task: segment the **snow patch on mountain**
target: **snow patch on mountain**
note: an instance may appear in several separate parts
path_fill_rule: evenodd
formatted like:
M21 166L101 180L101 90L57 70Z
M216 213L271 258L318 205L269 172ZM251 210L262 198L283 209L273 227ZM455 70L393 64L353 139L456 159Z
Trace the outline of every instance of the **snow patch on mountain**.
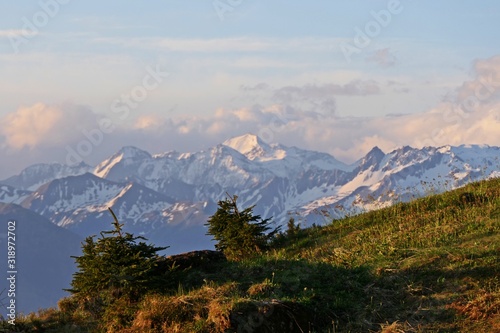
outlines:
M31 191L21 190L14 187L8 185L4 185L0 184L0 203L13 203L18 204L28 196L31 194Z

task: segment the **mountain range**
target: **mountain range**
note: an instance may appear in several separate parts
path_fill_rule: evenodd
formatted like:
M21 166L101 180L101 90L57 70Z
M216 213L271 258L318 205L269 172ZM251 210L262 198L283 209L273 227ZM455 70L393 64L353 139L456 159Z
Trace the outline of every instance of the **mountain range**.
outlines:
M81 238L110 229L112 220L107 208L111 207L127 231L142 235L158 246L170 246L166 253L176 253L198 249L212 248L213 244L203 224L217 210L217 202L229 195L237 195L241 207L255 206L254 212L265 218L272 217L276 224L284 225L291 216L302 225L321 224L346 215L389 205L398 201L407 201L414 197L450 190L472 181L500 176L500 148L484 145L472 145L414 148L405 146L386 153L376 146L362 158L351 164L343 163L329 154L276 144L269 144L253 134L246 134L226 141L209 149L188 153L172 151L153 155L135 147L124 147L95 166L84 164L70 166L57 163L31 165L16 175L0 181L0 202L38 217ZM46 228L46 235L40 230L40 237L55 239L52 229ZM20 214L17 219L21 225L26 215Z

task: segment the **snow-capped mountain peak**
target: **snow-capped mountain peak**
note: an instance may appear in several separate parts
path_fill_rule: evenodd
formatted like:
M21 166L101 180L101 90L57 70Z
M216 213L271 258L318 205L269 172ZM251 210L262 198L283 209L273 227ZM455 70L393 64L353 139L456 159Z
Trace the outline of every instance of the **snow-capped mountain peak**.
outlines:
M261 148L266 148L269 146L262 141L259 137L253 134L248 133L241 136L235 137L227 140L222 144L238 151L244 155L256 149Z
M119 150L117 154L121 155L123 159L133 159L150 158L151 156L149 153L136 147L132 146L125 146Z
M286 152L278 147L272 146L266 143L260 138L253 134L247 133L247 134L229 139L222 143L222 145L229 147L235 150L244 155L251 160L259 159L257 160L266 159L280 159L286 157Z
M133 164L136 162L140 162L152 158L152 156L147 152L135 147L131 146L126 146L122 148L117 152L110 157L102 162L95 168L93 173L97 176L102 178L106 178L113 167L120 163L127 165Z
M367 169L371 167L374 168L378 168L379 165L385 156L385 153L378 147L376 146L370 150L364 157L357 162L358 165L361 170Z

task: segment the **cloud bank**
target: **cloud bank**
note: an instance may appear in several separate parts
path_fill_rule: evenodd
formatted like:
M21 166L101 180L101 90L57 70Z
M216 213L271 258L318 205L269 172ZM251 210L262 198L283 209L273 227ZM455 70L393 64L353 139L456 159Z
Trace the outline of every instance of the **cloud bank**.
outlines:
M90 109L80 106L70 105L52 106L42 103L38 103L28 107L22 107L15 111L6 115L2 120L0 127L0 133L3 137L2 147L13 150L21 150L25 148L33 149L54 146L66 141L71 141L78 137L77 129L91 126L95 120L95 115Z
M343 85L338 84L293 86L274 88L264 83L253 86L241 86L243 91L260 92L265 91L272 96L268 104L234 108L220 108L205 116L181 116L169 117L156 114L141 114L130 124L114 124L114 130L103 133L100 142L92 144L91 151L82 157L87 163L94 164L126 145L132 145L156 153L172 150L185 151L201 150L222 142L228 138L250 132L259 135L263 140L329 153L346 162L352 162L361 157L376 145L386 152L406 144L414 147L471 144L500 145L500 55L489 59L475 61L472 79L459 86L453 94L431 109L421 113L374 117L338 117L335 112L323 112L328 109L335 111L335 96L343 94L361 95L381 93L379 85L372 81L358 81ZM65 161L68 146L75 150L84 141L90 141L88 133L96 132L103 117L86 107L68 104L62 105L48 105L40 103L31 106L20 108L0 120L0 152L5 159L0 170L1 179L19 170L22 165L51 160ZM308 107L304 107L303 101L309 102Z

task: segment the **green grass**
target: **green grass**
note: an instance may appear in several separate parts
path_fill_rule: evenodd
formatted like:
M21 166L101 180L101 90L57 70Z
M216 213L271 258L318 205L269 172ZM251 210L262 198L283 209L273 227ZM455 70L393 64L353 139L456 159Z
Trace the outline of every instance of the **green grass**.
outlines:
M500 332L500 178L470 184L463 188L343 219L334 221L326 226L305 229L290 237L284 236L278 238L270 251L263 255L238 262L221 262L208 267L187 269L172 276L177 291L158 295L147 295L138 303L130 304L125 301L107 312L105 322L85 320L85 310L72 308L70 299L62 301L61 310L52 310L18 319L19 328L37 332L95 331L100 332L385 332ZM112 324L114 316L123 319Z

